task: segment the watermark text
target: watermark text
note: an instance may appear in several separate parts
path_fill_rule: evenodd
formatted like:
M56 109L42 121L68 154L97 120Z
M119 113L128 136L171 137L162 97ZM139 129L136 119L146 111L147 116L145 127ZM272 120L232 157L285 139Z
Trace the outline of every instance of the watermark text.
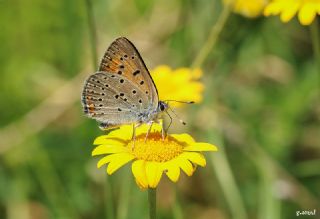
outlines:
M296 211L296 216L301 216L301 215L305 216L309 215L310 216L315 216L316 214L316 209L312 209L314 210L300 210Z

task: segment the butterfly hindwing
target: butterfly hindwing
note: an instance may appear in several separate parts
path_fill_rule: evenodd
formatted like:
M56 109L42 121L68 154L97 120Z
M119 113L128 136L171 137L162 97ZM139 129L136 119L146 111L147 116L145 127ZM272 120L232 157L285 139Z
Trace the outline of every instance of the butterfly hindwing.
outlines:
M137 85L133 84L126 78L121 75L105 72L97 72L89 77L86 82L83 91L82 97L83 97L82 101L85 113L89 116L101 122L115 125L126 124L136 122L139 118L139 114L144 112L144 106L148 104L148 100L141 89Z

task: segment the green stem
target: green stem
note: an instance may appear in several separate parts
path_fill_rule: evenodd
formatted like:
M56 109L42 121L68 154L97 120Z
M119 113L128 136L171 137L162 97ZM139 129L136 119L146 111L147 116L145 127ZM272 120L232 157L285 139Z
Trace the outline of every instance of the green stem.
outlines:
M85 0L86 6L86 10L87 14L89 31L91 48L92 58L92 64L95 71L98 70L97 40L97 34L95 22L93 12L93 8L91 0ZM106 211L105 214L106 218L115 218L113 201L112 192L112 186L109 178L108 175L105 179L104 188L104 195Z
M195 59L191 66L191 68L196 68L201 66L202 65L212 49L215 45L220 34L230 14L230 8L227 6L225 6L219 17L217 22L213 25L211 30L209 36L198 54Z
M310 29L312 41L314 53L314 57L316 66L316 71L318 75L318 94L320 99L320 41L319 26L317 18L316 18L312 24L311 23Z
M276 219L280 218L281 206L281 201L277 198L275 197L274 188L274 187L269 185L274 185L277 179L277 171L274 169L272 164L268 162L268 160L258 154L254 157L258 170L260 182L259 185L259 189L258 212L257 210L259 217L257 218L264 218L268 215L268 218Z
M115 213L114 211L115 207L113 202L112 187L110 179L111 178L107 175L105 178L104 188L104 192L105 210L106 208L105 217L108 219L114 219L115 217Z
M121 176L122 180L123 180L121 184L119 197L118 201L117 212L117 219L124 219L128 218L128 211L130 198L131 188L132 183L130 179L130 175L126 174L125 174Z
M92 62L94 70L98 70L98 66L97 43L97 34L95 22L93 14L93 9L91 0L85 0L86 4L86 10L87 14L89 31L91 47L92 57Z
M67 195L68 193L66 188L67 186L63 183L58 175L52 162L49 155L48 151L43 147L39 143L36 138L29 138L29 144L32 145L29 149L29 153L31 150L32 158L28 159L29 164L38 180L44 195L48 200L48 201L53 208L54 212L58 218L76 218L80 215L77 215L77 210L73 204L73 200Z
M156 219L156 189L149 188L148 190L148 194L149 210L149 218L152 219Z
M211 162L215 172L218 180L230 209L233 218L244 219L248 218L248 216L242 200L240 189L238 187L231 168L225 151L224 146L223 140L219 132L213 135L208 133L208 138L216 141L219 146L219 153L218 153L211 157Z
M184 218L183 215L182 207L181 207L179 195L177 188L175 188L175 201L173 207L173 218L178 219L182 219Z

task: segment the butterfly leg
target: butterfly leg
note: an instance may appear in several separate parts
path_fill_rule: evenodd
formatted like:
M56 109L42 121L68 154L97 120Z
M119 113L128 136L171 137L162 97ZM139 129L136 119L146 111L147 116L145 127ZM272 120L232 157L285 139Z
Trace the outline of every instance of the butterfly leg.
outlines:
M153 123L153 122L152 120L149 124L149 127L147 132L145 138L144 142L146 142L147 139L152 127Z
M131 140L135 141L135 132L136 126L135 128L136 124L133 123L132 126L133 127L132 136Z
M132 138L133 144L131 149L133 150L135 145L136 135L136 127L137 129L140 125L141 126L142 123L138 123L138 124L133 123L133 127Z
M163 121L161 125L162 125L161 133L162 137L162 140L163 142L166 136L164 125Z
M164 140L167 135L169 129L172 123L172 118L168 112L166 112L170 119L170 120L169 124L167 128L164 127L164 123L162 121L162 139L164 142Z

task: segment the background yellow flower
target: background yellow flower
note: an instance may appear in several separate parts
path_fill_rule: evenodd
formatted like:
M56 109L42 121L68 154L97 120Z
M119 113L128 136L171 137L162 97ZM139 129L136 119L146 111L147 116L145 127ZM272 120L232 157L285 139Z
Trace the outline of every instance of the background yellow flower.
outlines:
M282 22L286 22L290 21L298 12L298 18L301 24L304 25L308 25L312 23L318 13L319 16L320 12L320 0L274 0L273 2L269 3L266 7L264 11L264 15L266 16L275 15L280 15L280 18Z
M249 0L251 1L243 0L224 0L223 3L226 4L231 5L232 9L235 13L238 13L247 17L256 17L262 14L262 12L264 8L268 1L266 0Z
M204 89L204 85L199 81L202 75L202 70L198 68L196 69L184 68L180 68L173 70L169 66L165 65L161 65L150 71L154 81L158 90L160 100L168 100L187 101L185 102L193 101L197 103L202 101L202 94ZM170 105L175 106L181 106L180 103L171 102Z

